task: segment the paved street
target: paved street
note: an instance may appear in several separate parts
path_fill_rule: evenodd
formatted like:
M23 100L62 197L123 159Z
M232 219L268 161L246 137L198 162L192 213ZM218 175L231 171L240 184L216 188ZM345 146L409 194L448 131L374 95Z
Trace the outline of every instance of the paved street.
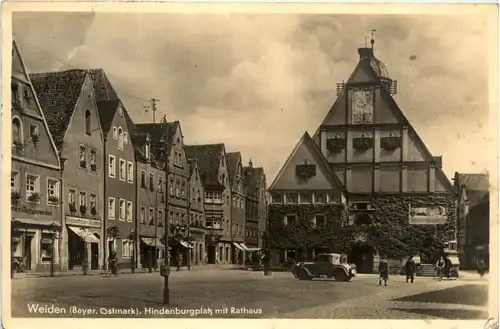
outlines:
M350 282L338 282L331 280L298 281L289 273L274 273L268 278L261 272L244 271L231 269L208 268L200 270L173 272L171 276L171 304L167 310L199 312L198 314L166 314L162 302L163 278L157 273L128 274L116 277L90 276L64 276L52 278L29 277L12 280L12 317L44 316L33 311L34 306L53 305L67 311L66 316L79 316L71 313L72 306L77 306L78 310L89 309L92 317L102 317L104 310L119 312L123 309L133 308L140 314L107 314L116 317L192 317L301 318L356 318L431 319L487 319L487 306L488 285L485 279L470 277L463 280L439 282L431 278L418 278L415 284L406 284L402 276L391 276L388 287L378 287L376 275L361 275ZM152 309L162 314L153 314ZM52 314L57 317L64 314ZM32 312L28 309L31 304Z

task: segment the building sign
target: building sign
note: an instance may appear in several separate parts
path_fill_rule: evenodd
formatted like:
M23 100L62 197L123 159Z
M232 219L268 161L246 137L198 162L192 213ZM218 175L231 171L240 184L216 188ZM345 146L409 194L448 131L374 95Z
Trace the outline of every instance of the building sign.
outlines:
M31 208L24 206L21 207L13 206L12 205L11 210L12 212L27 213L25 214L36 215L52 216L52 212L50 211Z
M101 226L101 220L97 219L81 218L80 217L66 216L66 224L68 225L85 226L92 227L96 227L100 228Z
M409 223L416 225L432 225L445 224L447 221L447 212L445 207L436 205L424 206L414 206L410 205L409 210Z

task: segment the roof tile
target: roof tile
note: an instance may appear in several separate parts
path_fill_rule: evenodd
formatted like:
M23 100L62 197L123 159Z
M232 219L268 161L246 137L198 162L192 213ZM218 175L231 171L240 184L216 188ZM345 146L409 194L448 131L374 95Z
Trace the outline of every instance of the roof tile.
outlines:
M55 72L31 74L30 77L38 99L55 143L58 148L62 145L65 133L68 127L86 77L88 72L85 70L71 70L69 71Z

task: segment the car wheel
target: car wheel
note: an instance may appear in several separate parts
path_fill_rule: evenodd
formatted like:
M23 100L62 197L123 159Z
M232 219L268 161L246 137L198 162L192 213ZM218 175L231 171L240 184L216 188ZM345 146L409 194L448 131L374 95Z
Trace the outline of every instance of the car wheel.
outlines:
M343 271L337 271L334 276L336 281L342 281L347 282L345 281L350 281L351 277L348 275Z
M298 271L298 276L299 280L312 280L312 276L309 275L306 270L302 269Z

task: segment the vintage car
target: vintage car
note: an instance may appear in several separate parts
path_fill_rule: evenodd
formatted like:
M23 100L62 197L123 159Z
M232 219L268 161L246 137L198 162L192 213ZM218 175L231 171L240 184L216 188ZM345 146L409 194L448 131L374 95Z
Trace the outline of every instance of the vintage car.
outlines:
M357 275L355 265L348 264L346 261L341 261L341 255L333 253L323 253L315 256L313 261L300 262L295 265L292 271L294 277L300 280L311 280L314 278L324 277L329 278L334 278L338 281L349 281Z

